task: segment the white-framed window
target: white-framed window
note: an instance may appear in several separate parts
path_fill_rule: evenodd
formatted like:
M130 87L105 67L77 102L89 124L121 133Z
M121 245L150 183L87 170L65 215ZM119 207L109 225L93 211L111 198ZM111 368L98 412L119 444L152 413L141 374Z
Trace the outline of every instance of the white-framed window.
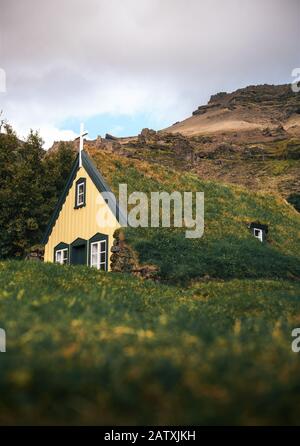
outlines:
M91 243L90 247L91 253L90 251L91 257L91 266L101 270L106 270L106 240L100 240L102 241L93 242Z
M57 250L55 254L55 259L56 263L63 264L67 264L68 262L68 250L66 247L65 249Z
M78 206L80 206L84 205L85 197L85 182L81 182L77 184L76 202L77 207Z
M254 236L260 240L262 243L263 239L263 231L260 229L254 228Z

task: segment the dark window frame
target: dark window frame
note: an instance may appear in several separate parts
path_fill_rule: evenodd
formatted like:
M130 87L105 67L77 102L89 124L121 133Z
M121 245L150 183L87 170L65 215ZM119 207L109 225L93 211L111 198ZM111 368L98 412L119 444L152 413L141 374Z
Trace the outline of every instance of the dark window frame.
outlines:
M106 241L106 249L105 268L106 273L108 270L108 254L109 256L108 247L109 249L108 242L109 238L108 235L100 233L96 233L95 235L88 240L88 262L89 266L93 266L91 264L91 244L95 242Z
M86 206L86 178L84 178L82 177L77 180L75 184L75 204L74 209L78 209ZM79 204L78 203L78 186L81 184L85 185L84 186L83 203Z
M59 244L54 247L54 254L53 259L54 263L58 263L56 261L56 255L57 251L66 250L67 250L68 254L67 264L70 264L70 248L69 244L68 244L64 242L60 242Z

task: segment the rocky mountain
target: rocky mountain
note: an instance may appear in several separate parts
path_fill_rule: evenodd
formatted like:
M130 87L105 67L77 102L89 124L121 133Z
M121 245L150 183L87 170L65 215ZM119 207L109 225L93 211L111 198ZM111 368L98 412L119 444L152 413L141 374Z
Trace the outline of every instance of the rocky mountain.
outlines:
M231 93L222 92L211 96L207 105L201 105L193 112L192 116L164 130L173 133L179 132L188 136L203 134L220 134L224 137L231 138L238 141L247 139L248 142L272 137L285 136L300 136L300 94L293 92L290 85L258 85L239 89Z

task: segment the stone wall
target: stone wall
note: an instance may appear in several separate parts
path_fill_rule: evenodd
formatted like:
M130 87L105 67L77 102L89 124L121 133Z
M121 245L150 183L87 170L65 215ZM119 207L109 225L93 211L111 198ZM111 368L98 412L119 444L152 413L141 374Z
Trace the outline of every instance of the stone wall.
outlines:
M140 265L137 253L133 249L130 245L126 243L124 231L121 229L117 229L114 234L114 239L113 246L111 249L112 254L110 258L111 264L111 270L114 272L120 272L133 274L137 276L142 277L147 279L158 280L158 267L154 265Z

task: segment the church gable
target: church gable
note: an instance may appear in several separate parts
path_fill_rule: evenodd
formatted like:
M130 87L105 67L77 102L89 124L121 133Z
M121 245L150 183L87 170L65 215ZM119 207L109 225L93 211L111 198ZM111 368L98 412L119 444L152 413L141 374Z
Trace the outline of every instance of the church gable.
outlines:
M88 176L94 184L97 189L98 193L108 192L112 192L110 188L87 153L82 151L81 155L82 159L82 167L79 166L79 154L74 163L69 177L66 183L66 185L61 195L47 227L43 238L42 243L46 244L59 216L66 199L70 192L70 188L74 187L74 179L78 187L82 182L86 182L86 176ZM119 221L120 215L120 210L118 206L114 206L109 200L107 203L112 212L117 220ZM81 183L78 173L83 168L84 172ZM74 200L77 200L78 196L77 186L74 194ZM84 204L79 204L75 202L75 208L83 207Z
M102 192L112 192L88 155L82 150L81 157L81 167L78 155L63 193L58 202L44 236L45 250L45 261L58 261L58 263L91 264L101 269L109 269L108 258L113 241L114 230L120 227L119 220L119 209L102 196ZM105 227L99 225L99 218L104 211L108 222ZM56 247L64 246L63 250ZM100 239L95 241L95 237Z

